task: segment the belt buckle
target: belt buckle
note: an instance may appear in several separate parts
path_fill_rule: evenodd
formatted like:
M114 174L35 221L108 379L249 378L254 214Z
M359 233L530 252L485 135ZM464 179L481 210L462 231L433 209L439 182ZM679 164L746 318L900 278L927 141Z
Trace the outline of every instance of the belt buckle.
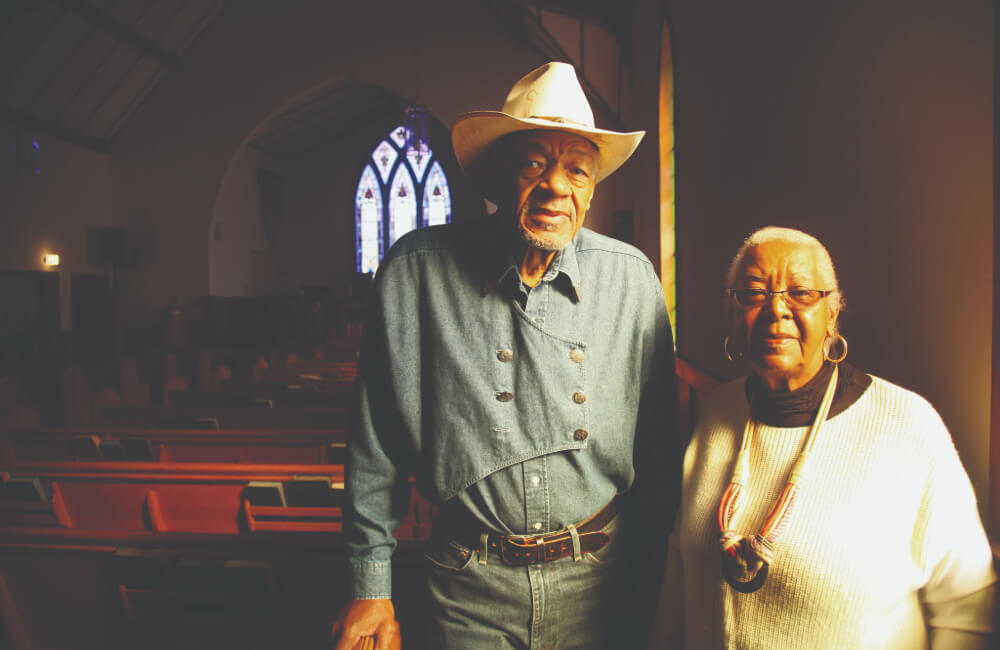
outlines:
M504 562L512 566L522 566L541 563L544 559L544 542L542 537L513 538L508 536L503 536L500 540L500 555Z

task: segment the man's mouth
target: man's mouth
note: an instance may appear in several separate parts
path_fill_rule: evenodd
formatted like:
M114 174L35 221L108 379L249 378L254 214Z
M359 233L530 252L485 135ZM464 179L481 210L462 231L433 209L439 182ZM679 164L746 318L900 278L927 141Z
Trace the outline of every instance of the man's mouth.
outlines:
M562 211L549 209L545 208L536 207L529 209L528 213L531 218L542 223L558 223L564 220L568 219L568 214Z

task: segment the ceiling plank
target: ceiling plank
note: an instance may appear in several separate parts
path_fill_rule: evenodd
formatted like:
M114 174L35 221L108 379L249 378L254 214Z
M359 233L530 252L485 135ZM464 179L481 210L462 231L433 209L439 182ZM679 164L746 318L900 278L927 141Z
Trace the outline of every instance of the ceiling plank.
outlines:
M84 0L53 0L98 28L118 38L147 56L155 59L165 66L175 71L183 69L183 62L181 58L172 52L166 50L151 40L142 35L129 26L117 20Z
M103 139L88 135L48 120L41 119L0 103L0 121L8 122L20 127L35 131L99 153L110 154L111 143Z

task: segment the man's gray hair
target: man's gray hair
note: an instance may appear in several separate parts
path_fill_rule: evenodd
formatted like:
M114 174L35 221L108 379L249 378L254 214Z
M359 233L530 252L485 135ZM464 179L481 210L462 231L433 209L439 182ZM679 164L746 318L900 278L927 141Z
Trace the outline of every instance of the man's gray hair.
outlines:
M818 239L802 231L784 227L768 226L757 230L746 238L729 265L726 277L726 289L737 288L738 276L741 270L745 256L752 249L769 242L779 241L813 248L816 253L817 269L823 286L810 288L833 291L828 297L830 308L839 311L843 309L845 302L840 289L832 259L828 251ZM732 298L726 300L726 311L728 316L732 316Z

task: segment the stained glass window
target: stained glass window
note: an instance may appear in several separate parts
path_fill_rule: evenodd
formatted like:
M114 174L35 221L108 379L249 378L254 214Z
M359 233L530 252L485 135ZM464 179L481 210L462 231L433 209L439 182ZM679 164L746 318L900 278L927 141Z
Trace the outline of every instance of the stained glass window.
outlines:
M414 187L410 174L397 171L393 180L390 192L389 219L390 227L390 246L402 235L416 228L417 210Z
M450 222L450 208L451 204L449 191L445 175L439 163L435 161L430 169L425 187L423 202L423 209L426 220L426 225L436 225Z
M374 272L383 254L383 239L382 196L378 181L370 165L367 165L362 173L356 196L357 250L357 267L359 272L365 273Z
M423 180L424 173L430 160L430 152L427 148L419 149L414 148L407 152L406 155L408 161L415 174L415 177L418 182Z
M399 126L393 130L389 135L401 150L405 145L406 134L406 130L404 126Z
M373 160L380 173L383 182L388 182L389 176L398 155L396 149L386 141L382 141L375 149L372 155Z
M419 227L449 223L451 219L451 205L450 192L446 176L432 149L405 151L406 129L399 125L376 145L360 176L355 199L356 249L357 271L361 273L374 273L388 248L405 233Z

